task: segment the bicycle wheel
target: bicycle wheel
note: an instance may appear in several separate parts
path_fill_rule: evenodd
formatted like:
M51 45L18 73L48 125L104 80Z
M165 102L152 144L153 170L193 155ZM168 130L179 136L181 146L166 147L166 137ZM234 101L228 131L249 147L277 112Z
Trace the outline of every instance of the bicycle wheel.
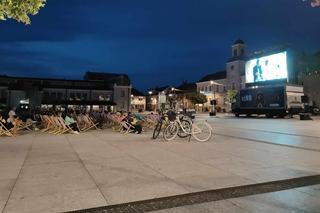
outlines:
M182 130L182 128L179 128L178 135L180 138L184 138L191 134L192 124L190 121L186 120L181 120L181 124L183 128L185 131Z
M200 122L198 123L193 125L192 128L192 135L197 141L202 142L208 141L211 138L212 134L212 127L206 122Z
M157 139L157 138L159 135L161 131L162 127L162 120L159 120L161 121L157 121L159 122L157 123L155 128L153 132L153 139Z
M172 123L166 127L163 133L163 136L166 141L170 141L174 139L175 139L176 135L177 136L179 129L178 125L176 123Z

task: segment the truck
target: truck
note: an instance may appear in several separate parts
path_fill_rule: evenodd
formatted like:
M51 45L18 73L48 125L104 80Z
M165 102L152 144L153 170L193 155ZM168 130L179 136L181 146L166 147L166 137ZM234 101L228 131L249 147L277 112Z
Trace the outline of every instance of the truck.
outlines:
M304 105L302 102L304 95L303 91L303 87L298 85L290 85L287 84L283 85L257 86L250 87L243 89L241 89L235 97L235 101L232 105L232 111L235 116L245 115L249 116L254 114L257 115L265 115L270 118L275 116L280 117L284 117L287 115L292 115L301 113L304 109Z

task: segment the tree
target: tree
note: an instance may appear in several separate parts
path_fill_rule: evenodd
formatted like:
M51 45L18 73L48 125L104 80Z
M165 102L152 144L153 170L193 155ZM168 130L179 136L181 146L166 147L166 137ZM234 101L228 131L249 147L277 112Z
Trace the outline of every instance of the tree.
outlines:
M225 102L229 103L233 103L236 96L238 92L237 90L228 90L225 96Z
M312 0L311 5L313 7L320 7L320 0Z
M15 19L16 21L21 22L25 24L30 24L31 22L29 15L36 15L42 7L44 7L46 0L0 0L0 20L5 20L9 18Z
M311 6L314 7L320 7L320 0L310 0L311 2ZM309 1L307 0L302 0L305 1Z
M187 99L191 101L192 103L192 104L196 105L197 104L203 104L207 102L207 97L204 95L200 93L192 93L187 95Z

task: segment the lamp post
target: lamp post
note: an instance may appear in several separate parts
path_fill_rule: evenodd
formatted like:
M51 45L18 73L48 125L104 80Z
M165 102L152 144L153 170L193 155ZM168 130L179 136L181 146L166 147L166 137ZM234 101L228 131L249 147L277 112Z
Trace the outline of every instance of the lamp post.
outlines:
M148 92L149 96L149 110L152 111L153 111L152 106L152 101L151 94L152 96L152 91L150 91Z
M212 109L212 111L210 112L210 116L215 116L216 115L215 104L216 103L215 96L215 85L214 87L215 82L212 80L211 79L210 83L212 87L213 93Z

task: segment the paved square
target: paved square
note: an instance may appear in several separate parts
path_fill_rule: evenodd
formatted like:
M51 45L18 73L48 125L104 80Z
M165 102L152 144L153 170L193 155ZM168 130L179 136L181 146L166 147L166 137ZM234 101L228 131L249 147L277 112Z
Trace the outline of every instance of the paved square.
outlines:
M164 142L160 139L156 141L151 140L151 131L141 135L130 134L124 135L107 130L92 131L77 135L68 134L59 136L42 133L31 133L14 138L0 137L0 212L60 212L76 210L189 193L194 192L293 178L320 174L320 141L319 120L311 121L300 121L292 119L261 119L243 118L237 119L221 116L207 119L214 128L215 135L210 142L200 143L195 141L179 140L175 142ZM252 198L237 198L234 202L220 201L211 205L218 206L225 202L226 207L235 203L241 207L254 203L259 206L259 200L269 199L267 194ZM311 202L310 212L314 211L316 204L307 195L310 188L302 188L294 192L304 194L306 205ZM172 208L172 212L188 212L182 209L195 207L181 207L182 211ZM253 211L258 212L260 207L255 208L252 204ZM233 207L235 213L238 207ZM309 211L307 206L303 211Z

